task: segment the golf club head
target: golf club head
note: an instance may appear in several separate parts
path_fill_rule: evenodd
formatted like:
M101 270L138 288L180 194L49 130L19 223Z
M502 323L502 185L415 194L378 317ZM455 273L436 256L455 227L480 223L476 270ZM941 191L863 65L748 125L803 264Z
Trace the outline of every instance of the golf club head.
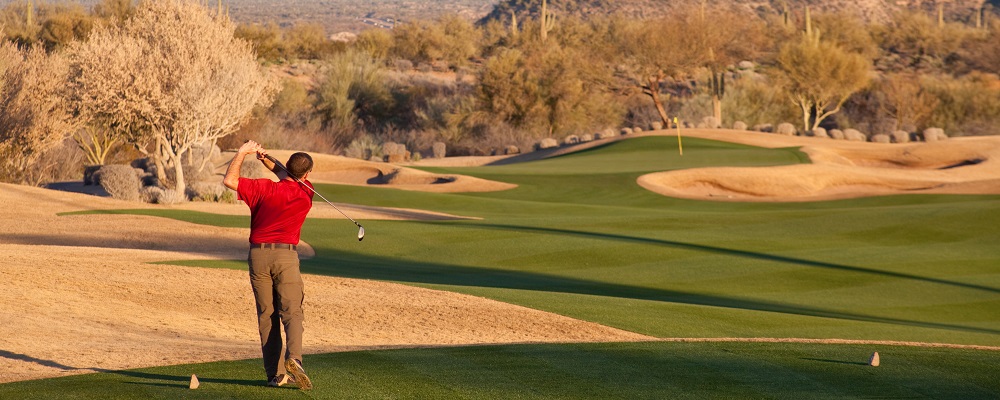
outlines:
M364 227L359 225L358 240L361 241L363 240L365 233L365 229L363 228Z

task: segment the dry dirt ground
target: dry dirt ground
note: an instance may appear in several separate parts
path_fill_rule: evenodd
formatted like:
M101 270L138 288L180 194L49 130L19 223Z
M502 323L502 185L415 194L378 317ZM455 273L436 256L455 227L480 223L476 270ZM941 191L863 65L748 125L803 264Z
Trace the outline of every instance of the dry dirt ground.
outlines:
M202 203L168 206L146 205L75 193L0 184L0 299L0 319L8 322L0 326L0 383L106 370L259 357L252 297L246 272L149 264L158 261L201 259L240 259L246 257L248 229L202 226L158 217L102 215L57 216L63 212L81 210L168 207L218 213L247 215L246 206ZM768 147L802 146L816 164L766 168L718 168L651 174L638 179L644 187L666 195L718 199L788 201L908 192L1000 193L1000 168L996 167L1000 138L958 138L941 143L902 145L856 143L748 132L692 130L684 134ZM508 343L640 341L654 338L482 298L380 282L306 275L306 353L398 347ZM459 191L505 190L514 185L459 176L440 176L393 165L352 161L337 157L318 156L313 180L361 185L374 184L410 190ZM421 211L342 205L343 210L358 219L425 219L462 218ZM429 160L416 165L473 165L534 159L601 145L604 141L514 157ZM331 207L314 207L309 218L343 218ZM795 340L799 339L733 338L737 340ZM301 251L306 258L313 252L306 243ZM696 337L660 340L702 340ZM288 153L271 152L280 159Z

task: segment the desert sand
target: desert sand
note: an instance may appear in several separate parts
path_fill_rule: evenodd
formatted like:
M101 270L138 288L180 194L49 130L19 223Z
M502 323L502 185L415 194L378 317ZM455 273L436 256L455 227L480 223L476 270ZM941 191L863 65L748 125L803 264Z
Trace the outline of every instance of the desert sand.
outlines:
M78 210L158 207L81 194L4 184L0 186L0 214L5 223L0 230L0 275L0 305L2 347L0 351L0 383L106 370L260 357L252 295L246 271L184 267L149 263L175 260L247 258L249 228L216 228L156 217L119 215L56 215ZM522 307L471 296L374 281L306 275L306 353L401 347L472 345L476 344L618 341L652 340L645 336ZM228 205L209 206L192 203L179 208L230 209ZM437 218L410 210L405 218ZM360 216L378 219L381 209Z
M109 370L259 357L252 297L246 271L183 267L151 263L198 259L245 259L249 228L222 228L197 225L165 218L122 215L57 215L65 212L102 209L169 208L226 214L249 215L243 204L188 203L174 206L147 205L76 193L2 184L0 188L0 258L0 292L3 345L0 349L0 383ZM645 188L668 196L733 201L798 201L902 193L1000 193L1000 168L996 167L1000 137L958 138L938 143L894 144L859 143L721 130L685 130L686 135L772 148L800 147L813 159L813 164L760 168L710 168L649 174L638 179ZM454 346L479 344L671 340L702 340L697 338L657 339L527 308L476 297L374 281L306 275L306 353L402 347ZM366 162L318 155L313 181L361 185L381 185L408 190L453 191L505 190L513 185L468 177L436 175L390 164ZM448 219L465 217L430 212L337 204L356 219ZM588 148L624 138L615 138L520 156L428 161L422 165L479 165L530 160ZM343 218L334 209L316 204L309 218ZM314 254L306 242L299 248L304 258ZM785 338L735 338L731 340L800 340ZM642 135L668 135L674 132L660 131ZM286 158L290 152L274 152L275 157Z

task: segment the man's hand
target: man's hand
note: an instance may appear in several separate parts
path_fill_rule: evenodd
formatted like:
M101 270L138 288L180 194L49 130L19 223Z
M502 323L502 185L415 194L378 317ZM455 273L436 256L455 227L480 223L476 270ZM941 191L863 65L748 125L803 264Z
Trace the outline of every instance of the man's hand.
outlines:
M255 141L249 140L238 149L238 153L245 155L243 156L253 153L258 153L258 158L260 158L259 153L264 151L263 147Z
M223 182L225 186L233 190L237 190L240 177L240 170L244 159L247 155L255 153L260 157L260 152L265 151L258 143L248 139L238 150L228 168L225 176Z

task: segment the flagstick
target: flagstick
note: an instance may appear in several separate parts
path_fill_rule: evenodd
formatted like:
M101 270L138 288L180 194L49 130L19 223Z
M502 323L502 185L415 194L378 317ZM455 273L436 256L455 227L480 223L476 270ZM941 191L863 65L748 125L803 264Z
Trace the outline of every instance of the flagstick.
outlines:
M681 136L681 129L677 117L673 117L673 121L677 129L677 134L679 153L682 157L683 156L683 152Z

